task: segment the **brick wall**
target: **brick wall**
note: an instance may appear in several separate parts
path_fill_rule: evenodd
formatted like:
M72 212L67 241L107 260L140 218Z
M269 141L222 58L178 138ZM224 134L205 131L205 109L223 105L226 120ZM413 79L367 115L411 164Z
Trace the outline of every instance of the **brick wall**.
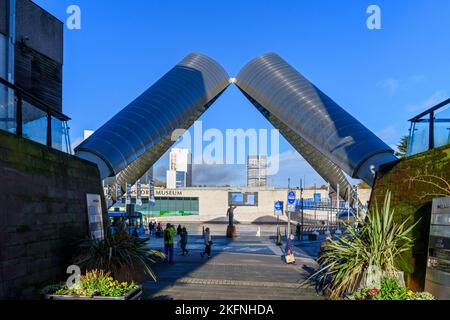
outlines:
M414 289L423 290L425 278L432 199L436 197L450 196L450 188L446 185L450 180L450 145L439 148L404 159L400 162L389 164L381 168L375 183L371 201L372 206L376 204L381 207L387 192L391 190L392 196L391 206L395 209L394 219L399 222L403 222L407 217L411 217L413 222L420 221L411 235L415 240L413 249L405 254L399 264L406 273L408 284Z
M103 195L98 170L94 164L46 147L28 140L0 131L0 298L36 298L42 287L54 281L58 282L66 278L65 272L74 251L74 242L88 236L86 194L90 193Z

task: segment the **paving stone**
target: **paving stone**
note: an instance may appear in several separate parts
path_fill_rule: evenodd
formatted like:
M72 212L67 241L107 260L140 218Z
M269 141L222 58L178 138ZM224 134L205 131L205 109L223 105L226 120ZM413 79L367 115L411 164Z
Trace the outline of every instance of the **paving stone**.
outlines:
M187 256L182 257L178 255L178 249L175 250L175 265L159 264L154 267L158 277L158 283L147 282L145 286L145 295L147 299L169 299L182 300L186 299L241 300L249 299L274 300L297 299L303 300L324 299L311 288L301 288L299 284L307 278L308 274L303 265L312 268L317 266L314 260L316 253L320 246L320 242L305 245L301 244L297 246L301 258L297 258L297 265L285 265L281 258L281 250L274 244L273 239L267 238L248 237L235 239L231 243L228 239L216 237L214 255L210 260L200 259L199 254L200 250L191 249L191 253ZM152 239L150 247L155 249L162 245L162 242ZM191 237L190 242L202 241L200 237ZM258 248L257 253L252 249Z

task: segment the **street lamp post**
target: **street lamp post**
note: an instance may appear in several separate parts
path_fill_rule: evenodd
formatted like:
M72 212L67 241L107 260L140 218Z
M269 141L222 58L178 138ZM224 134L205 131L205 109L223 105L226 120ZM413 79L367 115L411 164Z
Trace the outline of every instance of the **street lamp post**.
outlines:
M291 231L291 210L288 210L288 226L286 238L290 237ZM290 187L290 178L288 178L288 192L289 194L291 190ZM289 207L289 200L287 203Z
M300 190L301 208L301 223L300 238L301 242L303 240L304 224L304 211L303 188L302 179L300 179Z

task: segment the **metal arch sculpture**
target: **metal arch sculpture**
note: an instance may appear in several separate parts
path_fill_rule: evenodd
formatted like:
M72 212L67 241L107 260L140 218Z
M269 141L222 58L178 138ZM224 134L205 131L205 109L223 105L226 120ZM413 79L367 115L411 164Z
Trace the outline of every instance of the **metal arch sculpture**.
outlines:
M239 88L262 113L267 118L277 127L285 127L284 134L288 142L298 140L299 148L297 149L319 173L327 180L339 180L332 176L339 175L336 166L352 177L361 179L371 185L374 178L374 172L382 164L397 160L392 149L374 134L304 77L284 60L275 53L270 53L258 57L247 64L236 77L236 84ZM326 163L327 159L336 165L323 166L322 163Z
M191 53L140 96L107 122L90 137L75 149L76 155L97 164L99 168L102 179L115 175L124 189L126 182L135 183L174 143L171 138L173 130L180 129L187 129L202 115L230 84L228 74L219 64L210 58L200 54Z
M193 52L184 59L152 86L100 128L94 134L75 149L76 155L97 164L102 178L115 176L124 189L126 182L135 183L174 143L171 138L173 131L177 129L188 129L229 86L233 82L256 107L311 165L336 190L337 184L341 186L341 196L345 197L349 183L343 172L355 178L359 178L370 184L373 180L373 172L379 165L397 160L392 149L316 87L279 56L273 53L262 55L248 63L233 81L219 64L210 58Z

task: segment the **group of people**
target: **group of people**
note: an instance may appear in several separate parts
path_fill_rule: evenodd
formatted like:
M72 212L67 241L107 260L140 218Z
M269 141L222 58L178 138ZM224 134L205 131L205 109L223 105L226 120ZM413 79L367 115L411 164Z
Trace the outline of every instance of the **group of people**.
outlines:
M165 263L174 264L174 247L178 238L178 243L181 249L181 255L184 256L189 254L189 250L187 249L188 239L188 232L186 228L179 225L176 229L174 225L167 223L166 227L162 232L164 240L164 251L166 256ZM200 254L202 258L206 257L211 259L211 253L212 241L210 229L206 228L203 232L204 243L205 245L204 251ZM156 223L151 222L149 226L151 236L153 231L154 230L163 229L160 223L156 224Z
M186 255L190 252L187 248L188 237L188 233L186 227L182 227L179 225L177 229L171 224L167 223L166 227L163 232L164 244L164 249L166 257L165 262L170 264L174 264L174 252L175 236L178 236L179 240L178 241L182 250L182 256Z
M151 221L149 224L149 233L150 235L154 235L157 237L161 238L163 235L163 229L161 223L156 223L155 221Z

